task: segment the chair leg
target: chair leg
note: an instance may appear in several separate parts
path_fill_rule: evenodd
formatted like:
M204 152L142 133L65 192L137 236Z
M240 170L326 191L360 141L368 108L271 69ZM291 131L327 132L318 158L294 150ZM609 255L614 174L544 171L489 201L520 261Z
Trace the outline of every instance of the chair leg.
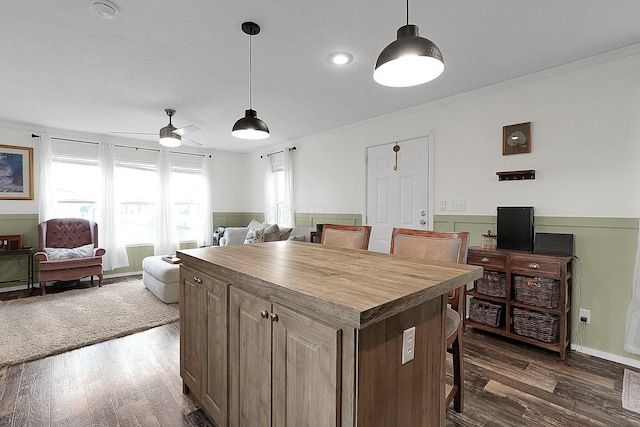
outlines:
M91 287L95 286L94 285L94 278L92 274L90 277L91 283Z
M98 286L100 287L102 286L103 278L103 274L99 274L98 277Z
M464 368L463 345L463 332L462 327L458 329L457 338L452 345L454 386L457 390L454 396L454 409L459 413L463 411L464 381Z
M46 282L40 281L39 283L40 289L40 293L41 295L45 295L46 293Z

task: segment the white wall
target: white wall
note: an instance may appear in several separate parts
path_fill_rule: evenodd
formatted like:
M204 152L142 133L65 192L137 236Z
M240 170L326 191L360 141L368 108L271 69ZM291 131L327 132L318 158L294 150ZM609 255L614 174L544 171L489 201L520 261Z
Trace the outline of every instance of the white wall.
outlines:
M533 205L537 216L576 216L637 217L640 211L640 54L611 61L526 84L419 111L376 120L296 141L295 166L296 212L362 213L364 201L364 147L426 135L433 131L435 203L441 200L466 200L466 214L493 215L497 205ZM502 156L502 126L528 121L532 122L532 153ZM498 183L496 171L536 169L536 180ZM249 172L247 184L252 200L261 200L261 174ZM260 154L248 154L249 169L253 168ZM260 210L262 204L249 204L247 210Z

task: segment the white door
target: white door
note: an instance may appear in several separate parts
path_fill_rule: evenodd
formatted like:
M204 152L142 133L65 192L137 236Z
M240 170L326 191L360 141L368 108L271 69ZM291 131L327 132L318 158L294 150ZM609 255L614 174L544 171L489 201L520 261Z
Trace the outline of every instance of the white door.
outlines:
M389 253L392 230L397 227L420 229L428 229L432 223L432 217L429 203L428 166L429 144L428 137L397 142L398 150L394 151L395 143L367 148L367 189L366 218L367 224L372 226L369 250L379 252Z

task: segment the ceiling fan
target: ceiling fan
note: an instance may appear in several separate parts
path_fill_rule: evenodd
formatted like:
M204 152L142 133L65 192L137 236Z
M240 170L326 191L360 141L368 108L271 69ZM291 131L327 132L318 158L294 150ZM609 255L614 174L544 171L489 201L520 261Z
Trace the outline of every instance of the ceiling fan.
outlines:
M201 130L201 128L195 125L190 125L180 128L176 128L172 123L172 118L177 112L173 109L165 109L166 114L169 116L169 124L166 126L160 129L159 133L139 132L126 132L118 131L109 133L115 134L144 135L154 135L159 134L159 143L164 146L171 147L176 147L181 145L183 139L197 146L201 146L202 144L187 138L182 138L185 134Z

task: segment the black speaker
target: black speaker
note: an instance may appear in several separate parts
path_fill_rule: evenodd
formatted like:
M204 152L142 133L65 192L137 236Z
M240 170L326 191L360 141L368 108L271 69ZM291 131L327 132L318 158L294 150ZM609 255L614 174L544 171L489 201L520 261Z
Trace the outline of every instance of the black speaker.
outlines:
M574 238L573 234L549 233L536 233L534 243L534 253L567 255L572 256L573 254Z
M533 230L534 224L534 211L533 207L497 207L497 249L504 249L526 251L531 252L533 249L533 241L534 234Z

